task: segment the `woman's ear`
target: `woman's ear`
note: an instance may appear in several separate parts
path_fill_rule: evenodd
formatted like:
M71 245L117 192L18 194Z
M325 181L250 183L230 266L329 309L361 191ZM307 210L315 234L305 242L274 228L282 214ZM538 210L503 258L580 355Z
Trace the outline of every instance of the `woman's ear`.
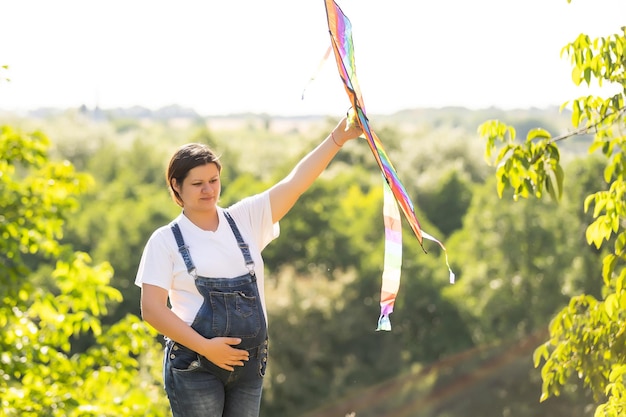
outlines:
M170 182L170 184L173 190L180 194L180 188L176 179L174 178L172 178Z

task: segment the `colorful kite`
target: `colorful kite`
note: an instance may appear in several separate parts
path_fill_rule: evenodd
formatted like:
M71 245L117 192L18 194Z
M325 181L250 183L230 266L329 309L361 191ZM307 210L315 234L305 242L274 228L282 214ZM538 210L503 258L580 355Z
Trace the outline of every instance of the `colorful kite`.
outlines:
M352 40L352 28L349 20L334 0L325 0L326 11L332 47L340 75L354 112L354 121L359 124L381 171L384 181L384 200L383 213L385 229L385 257L381 293L381 312L377 330L392 330L389 316L392 312L399 287L402 256L402 244L401 223L398 204L423 249L423 238L437 242L445 252L446 250L442 243L430 235L422 231L411 201L391 162L388 157L380 140L370 127L356 75L354 48ZM446 261L450 275L450 283L454 282L455 277L449 265L446 251Z

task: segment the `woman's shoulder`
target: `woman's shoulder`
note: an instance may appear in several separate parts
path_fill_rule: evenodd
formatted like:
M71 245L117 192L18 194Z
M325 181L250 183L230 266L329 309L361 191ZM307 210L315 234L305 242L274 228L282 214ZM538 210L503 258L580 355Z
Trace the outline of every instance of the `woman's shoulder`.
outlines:
M184 220L184 216L182 214L177 217L167 224L165 224L155 229L150 237L149 241L169 242L174 238L173 229L174 225L181 225L181 220Z
M224 210L228 211L230 213L234 216L238 214L248 213L265 209L270 203L268 190L263 192L247 197L233 204Z

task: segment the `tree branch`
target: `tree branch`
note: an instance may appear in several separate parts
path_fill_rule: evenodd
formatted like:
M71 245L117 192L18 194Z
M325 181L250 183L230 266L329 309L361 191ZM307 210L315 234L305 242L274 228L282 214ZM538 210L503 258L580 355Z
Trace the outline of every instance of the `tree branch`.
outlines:
M583 127L575 130L555 137L550 140L550 143L555 143L569 138L575 136L589 133L591 131L597 132L597 127L603 123L606 119L614 115L615 115L619 118L626 113L626 107L622 107L615 113L605 115L602 119L592 125Z

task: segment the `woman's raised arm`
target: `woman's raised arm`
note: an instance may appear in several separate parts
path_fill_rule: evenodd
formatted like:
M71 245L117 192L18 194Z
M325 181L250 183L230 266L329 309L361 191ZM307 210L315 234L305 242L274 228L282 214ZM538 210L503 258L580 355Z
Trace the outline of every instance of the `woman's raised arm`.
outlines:
M269 192L273 221L277 222L283 218L293 206L298 199L312 184L326 168L334 157L345 143L350 140L358 137L362 132L359 126L354 125L346 130L347 119L345 116L324 140L303 158L299 162L290 173L286 177L271 188Z

